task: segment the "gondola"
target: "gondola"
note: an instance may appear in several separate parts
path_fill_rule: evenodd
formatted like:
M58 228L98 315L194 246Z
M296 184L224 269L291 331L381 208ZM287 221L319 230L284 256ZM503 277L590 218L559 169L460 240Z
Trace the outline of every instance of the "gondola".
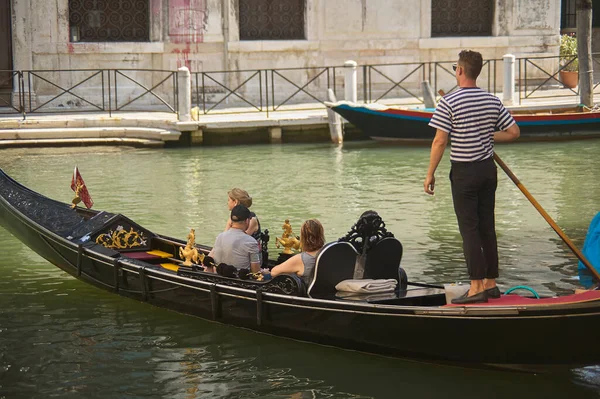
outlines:
M582 334L600 324L600 290L557 297L536 298L510 294L483 304L448 306L444 286L408 281L404 270L410 271L411 265L401 265L402 245L375 211L365 212L344 237L328 244L320 251L311 285L305 285L297 276L281 275L267 281L229 277L203 271L197 265L186 266L180 252L188 242L153 233L121 214L86 209L50 199L23 186L0 170L0 222L3 227L45 259L76 278L119 295L205 319L284 337L331 346L422 361L474 366L524 367L530 369L552 367L567 368L600 363L600 346L581 344ZM370 279L395 279L397 286L394 292L351 294L336 291L335 286L345 279L355 279L359 277ZM198 253L208 254L210 247L195 244ZM270 260L268 266L273 266L277 261Z
M434 111L433 109L413 109L387 106L375 103L371 104L358 104L346 102L326 103L329 107L359 129L367 136L373 139L383 141L397 141L405 143L431 143L436 131L428 125ZM580 110L576 107L557 109L518 109L514 108L510 110L521 131L520 141L545 141L590 138L600 138L600 110Z

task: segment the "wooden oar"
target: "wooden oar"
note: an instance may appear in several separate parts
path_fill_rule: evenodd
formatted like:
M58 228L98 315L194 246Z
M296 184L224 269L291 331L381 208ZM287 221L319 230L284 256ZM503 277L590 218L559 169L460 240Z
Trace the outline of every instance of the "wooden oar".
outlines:
M494 153L494 158L497 163L527 198L565 243L578 258L595 277L600 282L600 275L580 251L572 242L569 238L553 220L512 172L496 153Z

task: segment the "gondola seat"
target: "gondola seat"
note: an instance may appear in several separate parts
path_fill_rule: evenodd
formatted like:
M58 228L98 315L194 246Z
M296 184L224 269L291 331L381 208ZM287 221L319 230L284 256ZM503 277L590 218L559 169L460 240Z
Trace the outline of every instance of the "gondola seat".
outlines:
M140 251L123 251L122 254L127 257L149 262L156 261L161 261L165 259L173 257L173 255L169 253L159 250L144 250Z
M406 289L406 274L400 266L401 260L403 253L403 248L401 242L397 239L393 237L386 237L374 245L367 253L365 265L365 272L363 277L366 279L394 279L398 281L400 289Z
M347 242L338 242L340 241L327 244L318 252L313 278L307 289L308 296L316 296L335 293L335 286L341 281L353 278L356 260L358 254L353 245Z

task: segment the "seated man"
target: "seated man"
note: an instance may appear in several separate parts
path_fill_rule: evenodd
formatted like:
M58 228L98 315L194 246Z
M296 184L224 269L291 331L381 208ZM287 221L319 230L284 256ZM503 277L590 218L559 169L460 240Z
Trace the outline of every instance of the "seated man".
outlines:
M217 265L223 263L236 267L238 270L248 268L254 273L260 271L260 254L258 242L246 233L250 223L251 213L246 206L239 204L232 208L230 216L231 222L231 227L217 236L215 243L209 254L214 260Z

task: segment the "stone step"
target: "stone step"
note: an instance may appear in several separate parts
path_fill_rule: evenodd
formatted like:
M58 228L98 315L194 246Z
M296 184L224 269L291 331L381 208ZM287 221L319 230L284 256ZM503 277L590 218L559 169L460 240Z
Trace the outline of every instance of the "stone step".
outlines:
M81 128L114 127L137 127L161 129L165 129L172 128L177 120L161 119L149 119L109 117L73 118L73 115L64 115L61 117L43 118L37 119L32 118L23 120L24 119L10 118L0 119L0 130L9 129L24 129Z
M156 141L160 143L179 140L181 133L177 131L164 129L148 128L122 127L113 127L89 128L39 128L17 129L0 129L0 143L12 140L20 141L35 140L80 140L84 139L88 140L113 141L121 139L130 140L139 140Z
M72 139L42 139L20 140L0 140L0 149L5 148L16 147L20 148L25 147L42 147L93 146L104 146L108 145L113 146L150 147L164 147L164 141L129 138L104 138L100 139L96 138L74 138Z

